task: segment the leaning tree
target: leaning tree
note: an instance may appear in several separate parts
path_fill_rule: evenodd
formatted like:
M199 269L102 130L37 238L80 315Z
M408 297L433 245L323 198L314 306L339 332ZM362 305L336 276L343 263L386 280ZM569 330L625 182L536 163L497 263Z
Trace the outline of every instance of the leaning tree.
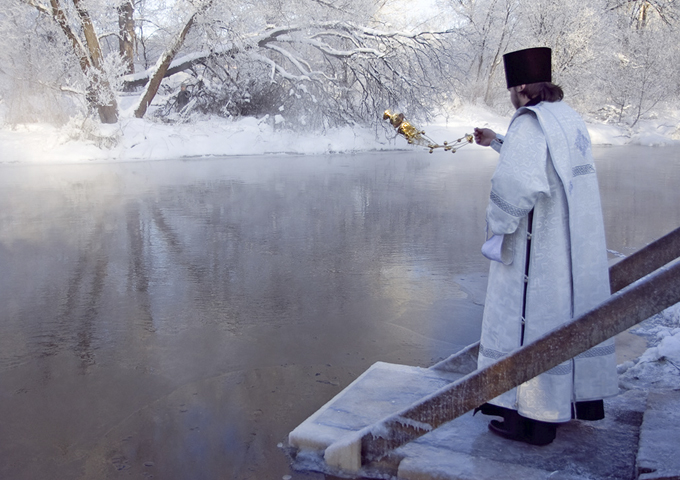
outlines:
M49 4L38 0L22 0L25 4L34 8L41 14L50 18L61 31L70 45L85 78L86 88L85 96L89 105L98 112L100 120L104 123L116 123L118 119L118 108L115 93L111 86L104 64L104 56L100 42L100 37L97 32L90 13L82 0L72 0L62 3L58 0L49 0Z

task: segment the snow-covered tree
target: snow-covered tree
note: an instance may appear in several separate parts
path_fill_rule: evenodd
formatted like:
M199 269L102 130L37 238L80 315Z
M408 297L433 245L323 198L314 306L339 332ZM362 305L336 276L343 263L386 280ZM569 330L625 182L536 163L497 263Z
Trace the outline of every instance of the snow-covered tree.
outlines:
M515 36L515 32L521 19L518 10L520 3L512 0L450 0L450 5L458 16L452 20L458 26L455 30L457 50L465 55L458 56L458 61L466 63L468 90L466 96L472 100L481 99L488 105L494 105L498 92L504 92L504 78L502 56L508 49ZM466 56L468 61L463 61Z
M76 57L85 78L85 96L90 106L97 110L101 121L105 123L115 123L118 119L118 109L115 93L111 87L105 66L105 58L100 44L100 40L85 0L75 0L62 4L57 0L50 0L49 4L44 3L40 0L22 0L26 5L34 8L41 14L51 19L61 32L71 46L72 54Z
M325 126L379 118L382 110L399 104L417 114L429 111L450 88L447 76L450 31L383 28L377 16L381 6L365 2L330 3L317 0L302 0L285 2L265 1L239 6L214 5L185 39L183 54L176 57L166 74L192 69L199 107L234 115L245 114L279 116L294 124ZM154 68L124 78L130 86L144 84L158 69Z
M72 84L74 70L79 75L78 66L74 59L64 55L65 49L60 33L52 22L32 11L27 15L18 15L18 9L25 13L23 5L15 5L0 12L0 38L3 46L0 50L0 102L4 118L11 123L25 123L45 121L64 123L77 109L75 100L78 96L62 90L60 86ZM52 58L51 62L44 61L45 58ZM26 36L27 30L33 33Z
M537 0L523 6L523 42L516 45L517 47L546 46L552 48L553 72L553 80L564 88L566 94L572 104L586 106L591 99L588 91L593 82L593 74L599 52L597 36L601 29L601 19L602 3L595 0L586 4L556 0Z
M154 67L138 104L135 110L135 116L139 118L143 117L147 109L157 92L161 82L175 57L182 47L187 35L191 29L197 17L202 14L210 7L212 0L197 0L195 5L190 2L185 6L189 11L188 15L177 35L172 39Z
M669 26L676 24L680 18L680 3L676 0L608 0L607 8L612 11L616 11L626 16L630 25L636 29L645 29L655 22L661 22Z
M0 13L0 72L4 109L18 114L12 118L34 119L41 111L62 111L62 117L85 107L97 113L102 122L116 122L121 95L140 95L134 111L137 116L160 116L176 110L173 103L180 86L174 75L181 72L193 98L181 115L199 114L268 116L272 122L321 128L356 122L380 123L382 110L393 107L418 120L461 101L481 101L494 108L509 110L501 56L509 50L540 45L553 47L555 80L564 86L570 101L585 110L609 112L609 118L634 123L654 106L680 95L676 81L680 61L676 39L680 0L593 0L586 5L554 0L431 0L422 3L403 0L251 0L244 2L197 0L15 0Z
M600 114L606 119L620 123L625 123L632 127L644 116L663 103L671 100L678 95L678 87L677 76L679 72L680 52L676 46L677 29L679 25L680 2L673 0L663 2L654 0L649 2L623 2L609 3L607 23L611 27L606 30L609 39L609 48L604 53L598 69L599 79L597 83L598 90L604 94L600 100Z
M134 55L136 34L135 27L134 14L135 8L132 0L124 0L117 6L118 15L119 33L118 37L119 43L119 51L121 58L123 58L126 66L125 73L129 74L134 73Z

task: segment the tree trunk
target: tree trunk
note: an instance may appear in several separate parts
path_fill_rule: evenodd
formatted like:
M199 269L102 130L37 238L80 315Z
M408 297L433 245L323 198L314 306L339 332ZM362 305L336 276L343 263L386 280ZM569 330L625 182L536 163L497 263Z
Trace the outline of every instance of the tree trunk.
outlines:
M133 15L134 13L134 6L132 1L126 1L118 7L119 33L119 51L121 56L124 60L126 65L126 74L130 74L134 73L134 55L135 27Z
M191 16L173 43L163 54L159 59L156 65L155 71L148 83L146 89L134 114L136 118L143 118L148 108L156 94L164 76L174 58L181 48L186 37L192 26L197 15L207 9L211 2L207 1L200 6Z
M100 44L88 11L83 7L80 0L72 0L79 18L80 18L87 46L93 66L99 69L103 58Z
M99 117L101 122L105 124L113 124L117 123L118 119L118 111L117 104L115 101L107 105L97 105L97 109Z
M86 77L91 77L90 83L87 89L86 99L91 107L97 111L102 123L116 123L118 119L118 109L115 95L106 79L102 76L101 65L102 56L100 44L88 12L82 6L79 0L73 0L73 4L77 12L87 45L87 52L84 48L75 31L71 28L71 24L58 0L50 0L50 8L38 3L31 2L30 5L34 6L40 13L50 16L57 24L71 43L74 53L78 59L81 69Z
M89 13L83 6L80 0L72 0L81 23L91 61L91 70L85 74L94 73L91 87L89 90L92 94L87 96L91 105L96 108L102 123L109 124L118 122L118 109L115 94L112 90L108 81L102 74L102 64L103 56L98 37L94 29Z

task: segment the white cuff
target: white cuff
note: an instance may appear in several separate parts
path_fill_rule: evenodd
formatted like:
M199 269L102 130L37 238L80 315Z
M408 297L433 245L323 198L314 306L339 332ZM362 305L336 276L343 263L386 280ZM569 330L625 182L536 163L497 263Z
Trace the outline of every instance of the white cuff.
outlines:
M495 139L493 140L492 141L490 145L492 149L493 149L497 152L500 153L503 144L505 139L506 138L502 135L497 134Z
M502 262L501 256L501 252L503 243L504 235L494 235L484 243L482 247L482 254L487 258L493 261Z

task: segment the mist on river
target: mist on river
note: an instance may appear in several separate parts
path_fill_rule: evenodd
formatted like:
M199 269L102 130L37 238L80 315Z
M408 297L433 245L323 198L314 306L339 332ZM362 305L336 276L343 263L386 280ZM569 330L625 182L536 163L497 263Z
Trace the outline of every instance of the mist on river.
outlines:
M376 361L428 366L478 339L489 262L479 253L485 234L484 213L497 154L477 147L450 154L431 155L417 151L346 155L239 157L77 165L0 165L0 285L0 416L0 478L117 478L130 475L160 478L315 478L291 471L278 445L285 435ZM672 230L680 224L680 148L660 148L627 146L594 148L612 262Z

